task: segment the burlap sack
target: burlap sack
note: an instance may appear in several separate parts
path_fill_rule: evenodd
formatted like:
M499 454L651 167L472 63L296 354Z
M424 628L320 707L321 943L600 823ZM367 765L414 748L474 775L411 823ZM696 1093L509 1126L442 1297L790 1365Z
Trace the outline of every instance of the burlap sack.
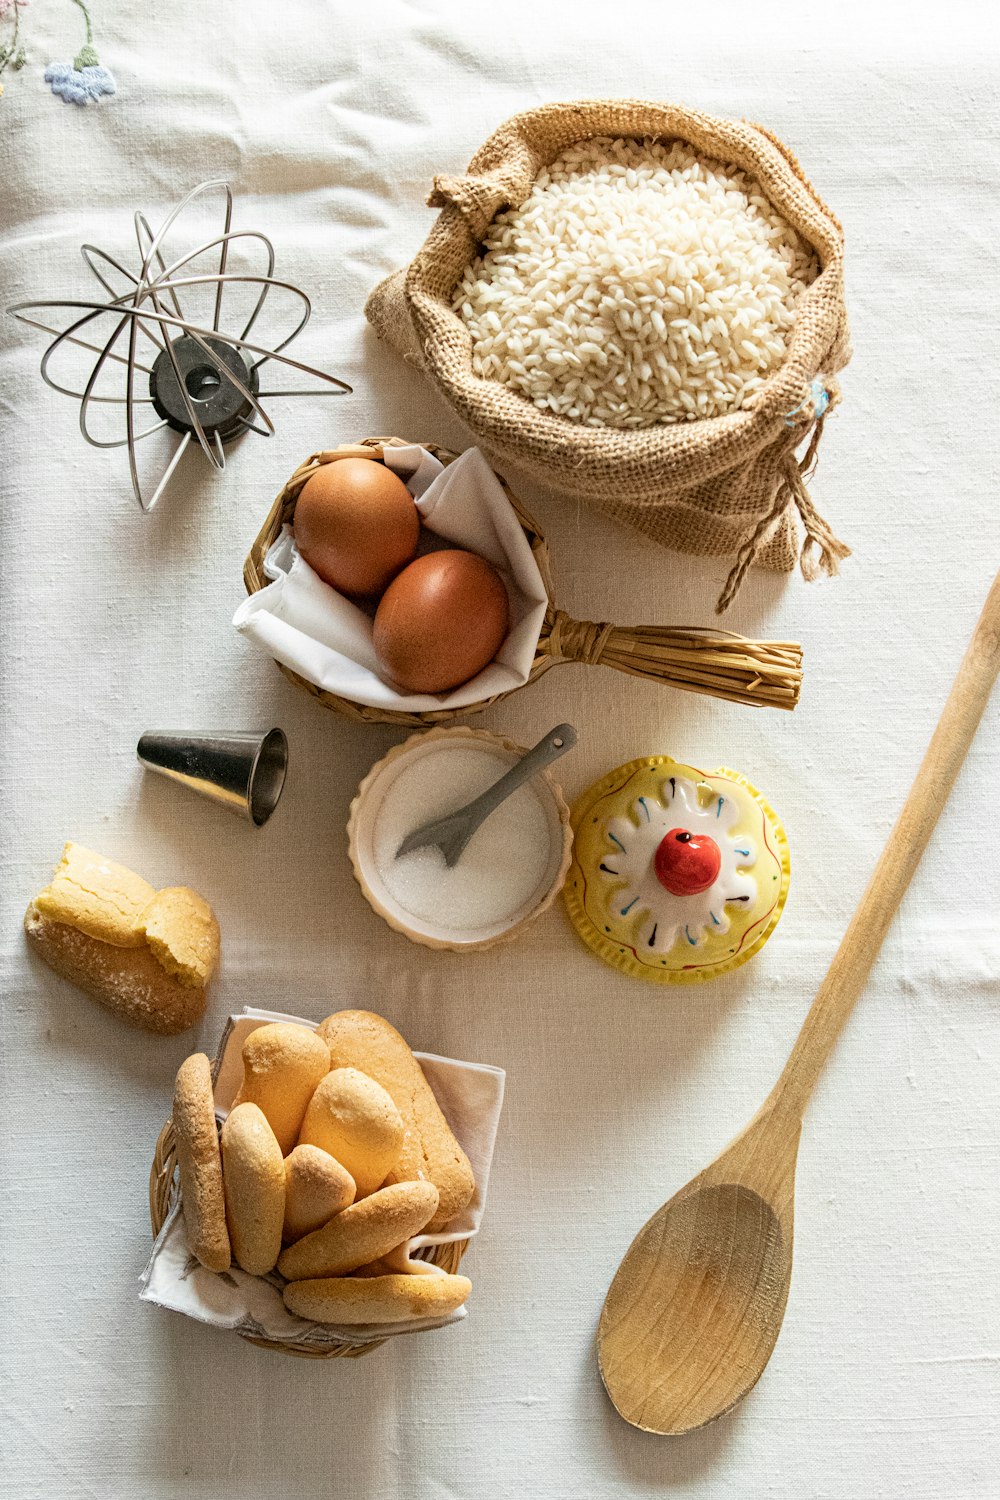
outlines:
M559 495L588 501L661 543L680 550L735 559L717 609L727 608L753 561L776 570L792 570L799 552L796 509L806 530L800 565L806 577L835 572L848 551L813 508L803 478L814 460L824 418L840 397L835 375L847 362L850 352L843 286L843 238L839 223L808 183L792 153L760 126L717 118L678 106L619 100L551 104L515 116L495 132L475 155L465 176L437 176L428 203L442 210L411 266L382 282L369 297L365 313L379 334L428 374L495 464L522 473ZM822 273L803 295L785 361L742 410L722 417L636 430L595 429L539 409L515 390L472 373L470 333L450 307L452 292L497 212L523 202L539 169L575 142L596 136L685 140L703 154L744 168L817 253ZM808 438L808 448L800 462L795 450Z

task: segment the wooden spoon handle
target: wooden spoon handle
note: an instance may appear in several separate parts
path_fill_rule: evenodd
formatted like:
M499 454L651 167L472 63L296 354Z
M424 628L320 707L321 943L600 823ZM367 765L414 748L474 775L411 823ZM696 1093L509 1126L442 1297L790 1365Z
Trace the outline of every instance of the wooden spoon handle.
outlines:
M762 1113L773 1107L801 1114L850 1010L863 989L889 927L960 770L1000 669L1000 572L991 589L914 784L855 913L804 1022L789 1059Z

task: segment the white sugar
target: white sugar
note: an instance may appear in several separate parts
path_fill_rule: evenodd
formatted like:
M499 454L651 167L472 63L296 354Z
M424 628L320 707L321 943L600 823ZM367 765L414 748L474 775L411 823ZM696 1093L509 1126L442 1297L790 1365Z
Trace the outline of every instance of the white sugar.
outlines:
M439 850L424 848L396 859L396 852L405 835L423 824L463 806L500 778L511 764L491 751L465 744L415 756L403 765L390 785L376 814L373 832L373 851L376 870L388 894L411 916L451 932L471 932L512 922L528 912L542 896L551 861L550 822L538 793L530 783L513 794L491 815L473 837L456 866L449 870Z

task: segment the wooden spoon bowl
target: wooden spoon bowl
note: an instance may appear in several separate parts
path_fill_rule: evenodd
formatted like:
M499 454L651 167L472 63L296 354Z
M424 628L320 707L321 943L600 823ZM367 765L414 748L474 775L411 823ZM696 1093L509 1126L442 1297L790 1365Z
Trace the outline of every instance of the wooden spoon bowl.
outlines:
M792 1271L794 1166L798 1134L793 1121L783 1151L778 1119L769 1112L752 1125L714 1164L661 1207L637 1234L611 1284L600 1319L598 1342L600 1374L614 1405L627 1421L645 1431L675 1435L704 1426L734 1406L755 1385L770 1358L783 1320Z
M614 1404L627 1421L647 1432L678 1434L707 1424L745 1396L759 1378L771 1354L783 1316L791 1267L790 1247L770 1206L753 1190L731 1183L707 1187L671 1200L644 1227L611 1285L601 1318L601 1376ZM643 1300L653 1289L661 1315L652 1325L643 1316ZM645 1378L636 1376L654 1362L660 1378L648 1388ZM721 1343L727 1350L724 1368L716 1353Z

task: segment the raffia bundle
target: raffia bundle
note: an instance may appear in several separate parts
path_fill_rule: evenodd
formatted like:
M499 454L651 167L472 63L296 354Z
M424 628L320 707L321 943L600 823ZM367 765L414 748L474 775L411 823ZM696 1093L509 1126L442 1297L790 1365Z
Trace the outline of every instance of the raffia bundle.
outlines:
M428 203L442 210L412 265L377 286L365 310L377 332L426 373L472 432L489 458L569 498L587 500L666 546L733 560L719 603L720 613L732 601L752 563L789 572L800 554L796 512L806 533L800 563L806 578L834 572L848 552L813 506L804 481L815 460L825 417L840 399L836 375L850 355L843 283L843 238L840 224L806 179L791 152L760 126L710 116L678 106L622 100L552 104L515 116L498 129L476 153L465 176L437 176ZM472 336L453 306L455 288L479 253L488 228L498 214L525 201L540 170L575 143L601 137L687 143L703 156L742 169L817 255L821 271L801 295L785 358L738 411L689 422L629 429L588 426L539 407L513 387L474 373ZM808 443L801 461L795 450Z

